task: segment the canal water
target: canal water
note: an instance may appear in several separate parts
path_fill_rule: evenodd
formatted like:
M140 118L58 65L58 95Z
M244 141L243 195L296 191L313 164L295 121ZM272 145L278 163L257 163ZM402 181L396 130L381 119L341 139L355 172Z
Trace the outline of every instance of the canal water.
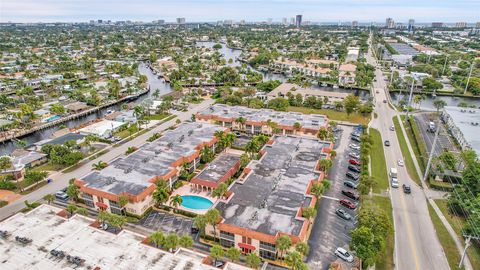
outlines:
M436 109L433 104L435 100L444 100L448 106L458 106L459 103L464 102L470 105L474 105L479 108L480 104L480 99L477 98L467 97L440 96L433 97L432 95L427 95L421 102L420 104L412 104L413 107L417 109L436 111ZM390 93L392 99L397 105L400 100L405 99L403 100L408 100L408 95L407 90L401 94L398 92Z

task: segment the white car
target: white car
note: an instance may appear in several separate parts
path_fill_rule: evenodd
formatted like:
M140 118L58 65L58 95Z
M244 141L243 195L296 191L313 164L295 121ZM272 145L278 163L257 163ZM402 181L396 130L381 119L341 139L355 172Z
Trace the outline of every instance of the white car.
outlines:
M397 161L398 165L399 166L403 167L404 165L404 161L402 159L398 159L398 163Z
M392 125L389 129L392 131L396 130L394 129L396 128Z
M350 144L349 143L349 148L356 150L359 150L360 148L360 146L356 144L352 144L354 143Z
M393 188L397 188L399 187L399 183L397 179L398 178L392 178L391 181L391 185Z
M350 263L353 262L354 258L348 251L343 248L339 247L335 250L335 254L340 258L345 261Z

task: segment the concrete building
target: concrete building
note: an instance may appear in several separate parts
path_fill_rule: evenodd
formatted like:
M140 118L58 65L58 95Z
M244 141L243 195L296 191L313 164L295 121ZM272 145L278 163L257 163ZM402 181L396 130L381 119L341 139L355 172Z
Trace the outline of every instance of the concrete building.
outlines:
M431 25L432 28L443 28L444 26L445 25L441 22L432 22Z
M480 158L480 109L466 108L450 106L446 106L443 110L441 118L446 125L450 133L460 146L462 150L474 150Z
M356 65L352 64L342 64L344 65L340 65L339 69L340 73L339 71L338 81L340 85L350 85L355 84L356 72Z
M463 28L467 27L467 23L465 22L458 22L456 23L455 24L455 28Z
M88 135L92 135L107 139L108 138L112 137L114 132L116 132L121 127L125 125L125 123L121 122L107 120L104 120L97 122L80 129L79 130L80 134L88 136Z
M295 24L297 28L301 27L302 23L302 15L296 15Z
M409 19L408 24L408 32L414 32L415 22L415 20L413 19Z
M299 72L305 75L320 78L328 77L332 70L329 65L324 64L325 62L333 63L337 61L323 60L307 60L305 64L299 63L297 61L288 59L279 59L271 62L271 67L275 68L280 69L285 72L291 74ZM338 63L333 64L333 68L338 67ZM323 64L321 61L325 61Z
M358 25L358 21L352 21L351 25L353 29L354 28L357 28L359 24Z
M200 161L200 154L203 147L210 147L214 152L217 139L214 135L216 131L228 131L227 128L205 123L185 123L167 132L160 138L155 141L146 144L130 155L113 160L107 167L99 171L94 171L79 179L74 183L80 188L81 196L88 206L97 210L103 209L115 213L121 213L122 209L118 203L121 196L128 196L128 203L124 209L131 214L141 215L154 204L152 194L156 187L155 183L159 181L166 181L170 187L174 185L184 165L191 173L196 169Z
M302 217L302 211L307 207L314 207L317 199L308 192L314 182L321 182L324 178L324 173L318 170L318 160L323 159L329 159L333 144L329 142L324 142L317 139L293 136L274 136L261 150L262 157L258 160L251 161L242 174L229 190L232 194L228 199L218 201L214 208L220 211L222 219L217 226L216 233L220 240L220 244L226 248L234 246L240 249L244 254L255 253L263 258L274 260L280 255L275 243L279 237L285 235L289 236L294 244L307 240L313 221ZM207 235L214 235L212 227L208 226L206 230Z
M176 21L176 23L182 25L186 23L186 19L183 17L179 18L177 18Z
M352 62L356 62L358 59L360 51L360 48L358 47L348 47L347 55L345 61L347 63Z
M169 270L173 269L212 270L218 269L206 263L207 256L189 249L179 248L176 252L172 253L150 246L147 242L147 236L127 230L122 230L117 234L99 229L95 219L77 215L66 219L65 210L49 205L44 204L26 213L19 213L5 220L0 223L0 230L7 233L8 237L0 238L0 259L2 263L2 269L16 270L27 269L69 270L78 269L92 269L96 270L105 269L129 270L134 269L150 269ZM230 270L244 270L251 269L234 263L227 262L223 269ZM80 257L79 264L72 263L67 259L67 255ZM16 236L23 237L30 239L30 243L22 244L16 240ZM66 257L56 257L51 254L51 250L62 251Z
M323 115L310 114L306 115L294 112L281 112L268 109L255 109L239 106L231 106L220 104L216 104L196 114L196 120L202 122L216 123L224 127L252 134L280 134L287 135L292 134L303 135L313 137L317 135L319 128L326 128L328 124L328 119ZM295 123L300 123L300 129L295 129ZM239 122L239 118L244 119L244 123Z
M198 189L211 192L220 184L225 182L231 177L239 170L240 166L240 156L238 155L227 153L223 153L218 156L215 160L210 163L199 173L190 181L193 186Z
M285 17L283 18L282 19L282 24L284 25L288 25L288 22L286 17Z
M395 21L391 18L387 18L386 20L385 27L391 29L395 28Z

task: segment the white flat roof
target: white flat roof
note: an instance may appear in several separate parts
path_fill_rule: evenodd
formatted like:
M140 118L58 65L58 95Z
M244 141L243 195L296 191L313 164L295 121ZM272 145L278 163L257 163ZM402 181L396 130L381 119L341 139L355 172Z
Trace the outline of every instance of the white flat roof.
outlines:
M62 209L48 205L42 205L26 214L19 213L0 223L0 230L8 231L11 235L7 239L0 238L0 268L5 270L24 269L54 270L59 269L93 269L98 266L101 270L110 269L141 269L198 270L205 269L210 270L219 269L203 264L202 260L206 255L186 249L180 249L174 254L142 244L141 243L145 236L125 230L116 235L89 226L94 220L82 216L76 215L67 220L55 214ZM54 249L72 256L78 256L86 261L82 266L76 267L64 258L60 260L53 257L49 252ZM232 270L245 270L249 268L227 262L225 269ZM29 244L23 245L15 240L15 236L27 237L33 241Z
M126 123L116 121L106 120L102 120L102 121L92 124L83 128L79 130L82 133L92 134L101 135L105 134L105 132L113 130L125 124Z
M445 106L444 110L451 118L456 127L461 131L465 140L469 143L471 148L480 156L480 136L477 134L480 134L480 109L470 108L464 108L452 106Z

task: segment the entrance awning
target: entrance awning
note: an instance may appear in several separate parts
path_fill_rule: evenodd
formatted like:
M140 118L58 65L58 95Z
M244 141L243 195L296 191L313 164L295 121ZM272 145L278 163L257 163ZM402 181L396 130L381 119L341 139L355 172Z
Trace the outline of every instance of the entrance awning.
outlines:
M242 243L238 243L238 245L241 249L242 248L250 250L254 250L257 249L253 246L248 244Z

